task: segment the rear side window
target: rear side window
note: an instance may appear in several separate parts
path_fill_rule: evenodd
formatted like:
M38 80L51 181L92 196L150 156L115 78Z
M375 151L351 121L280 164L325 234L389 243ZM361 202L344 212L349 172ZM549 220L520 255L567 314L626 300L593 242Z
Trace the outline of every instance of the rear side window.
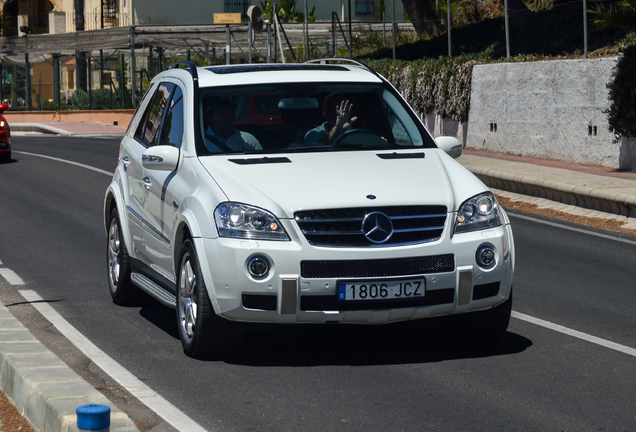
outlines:
M148 106L135 135L136 138L146 146L153 146L158 144L160 130L164 114L172 91L175 85L171 83L160 83L154 95L152 101Z

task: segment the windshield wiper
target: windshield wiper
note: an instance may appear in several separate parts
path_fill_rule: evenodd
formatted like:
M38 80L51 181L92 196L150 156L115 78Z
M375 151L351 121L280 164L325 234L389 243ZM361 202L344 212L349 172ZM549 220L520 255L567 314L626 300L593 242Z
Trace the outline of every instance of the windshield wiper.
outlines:
M331 151L335 150L334 146L328 145L298 145L300 146L289 147L278 149L276 149L276 152L281 152L285 153L290 152L314 152L327 151Z

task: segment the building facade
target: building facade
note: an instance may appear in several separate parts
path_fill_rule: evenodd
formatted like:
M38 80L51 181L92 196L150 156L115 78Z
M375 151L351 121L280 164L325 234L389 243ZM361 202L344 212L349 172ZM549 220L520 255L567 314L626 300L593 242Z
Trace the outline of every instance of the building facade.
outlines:
M139 25L191 25L212 24L214 13L241 13L245 16L248 7L253 4L263 7L259 0L188 0L176 7L174 1L164 0L84 0L84 30ZM74 0L0 0L0 7L2 11L2 36L7 37L25 35L19 28L27 26L33 34L62 33L76 31ZM348 21L350 9L352 22L371 22L392 21L394 7L396 22L403 22L405 18L404 8L401 0L307 0L307 9L312 10L315 6L315 21L331 21L334 11L341 21ZM303 0L295 0L295 11L303 11L305 6Z

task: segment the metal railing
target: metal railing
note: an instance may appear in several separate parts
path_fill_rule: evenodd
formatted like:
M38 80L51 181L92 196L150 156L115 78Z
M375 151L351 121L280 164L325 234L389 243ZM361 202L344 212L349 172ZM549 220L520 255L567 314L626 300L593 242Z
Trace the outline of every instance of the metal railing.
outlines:
M122 27L131 25L128 13L105 13L102 18L101 12L84 12L84 30L95 30L105 28ZM75 13L66 13L66 32L72 32L76 31L75 22ZM103 28L102 26L102 19L103 21Z

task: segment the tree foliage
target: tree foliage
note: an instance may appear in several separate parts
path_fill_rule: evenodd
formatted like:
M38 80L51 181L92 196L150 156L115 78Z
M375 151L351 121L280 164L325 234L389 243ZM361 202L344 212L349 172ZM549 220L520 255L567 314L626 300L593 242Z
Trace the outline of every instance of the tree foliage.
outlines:
M624 50L624 55L618 63L616 75L614 81L607 84L611 106L607 112L609 125L609 129L618 135L622 135L628 137L636 137L636 46L632 45Z
M276 11L281 22L304 22L304 13L296 10L296 0L283 0L278 3ZM266 0L261 0L260 4L263 12L263 15L266 20L270 20L272 16L274 8L274 2ZM308 10L308 22L315 22L315 5L309 12Z
M601 4L588 11L592 17L592 22L598 27L605 30L621 30L629 32L636 32L636 0L621 0L616 3L607 7Z

